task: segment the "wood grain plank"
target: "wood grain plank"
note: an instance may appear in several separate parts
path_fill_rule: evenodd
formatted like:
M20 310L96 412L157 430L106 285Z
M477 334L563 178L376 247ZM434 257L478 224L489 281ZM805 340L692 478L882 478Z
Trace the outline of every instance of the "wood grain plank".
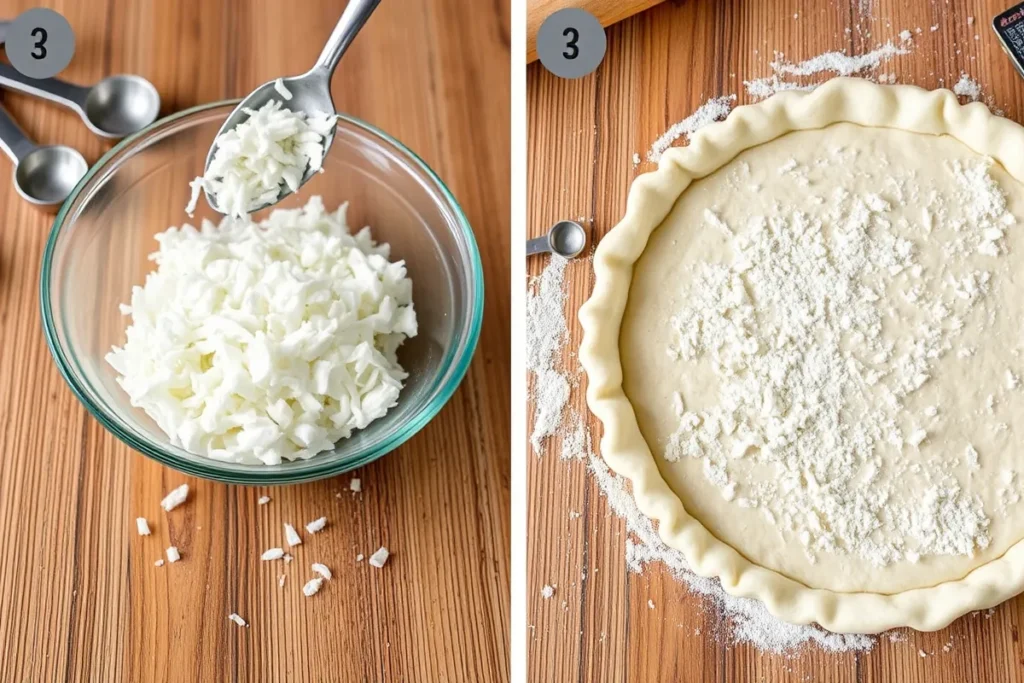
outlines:
M347 492L349 476L298 486L264 489L229 486L183 477L127 449L88 415L62 381L43 342L37 295L41 255L52 218L22 203L8 182L0 185L0 528L6 541L0 551L0 680L211 680L508 681L509 671L509 220L509 2L481 4L443 1L384 2L347 54L332 83L337 107L396 135L437 171L463 206L480 245L486 280L485 321L476 357L462 386L434 421L398 451L359 471L364 493ZM46 3L67 17L77 35L77 55L63 77L85 84L115 72L140 73L157 85L165 114L208 101L237 97L277 75L300 73L312 63L345 4L337 0L136 2L129 0L55 0ZM71 112L5 91L3 101L39 141L74 145L92 162L111 145L92 136ZM260 552L283 543L283 522L301 525L323 514L330 518L327 529L294 550L294 563L259 562ZM327 563L335 577L313 600L300 594L314 560ZM188 504L166 515L157 505L167 491L185 480L193 487ZM395 553L382 571L355 560L385 544ZM154 563L171 543L181 548L182 562L157 568ZM13 16L38 2L2 0L3 16ZM147 516L154 535L138 537L134 517ZM171 215L169 207L140 207L138 216ZM244 630L226 620L235 611L251 622ZM255 501L265 493L274 500L263 507Z
M653 166L645 161L633 168L632 153L644 156L654 140L712 96L738 94L737 105L747 102L742 81L767 76L776 50L795 62L833 49L863 53L909 29L914 33L912 53L892 60L879 71L925 87L951 87L964 71L980 82L997 107L1019 122L1024 116L1024 84L1001 51L987 23L1008 4L986 0L785 2L687 0L658 5L609 28L606 59L595 75L572 82L560 82L536 63L528 66L528 235L539 236L556 220L584 216L593 244L621 218L630 180ZM551 438L540 457L528 454L528 652L530 681L815 681L952 683L1022 680L1024 655L1018 638L1024 598L1013 599L990 614L969 615L937 633L902 632L880 638L871 652L834 654L811 647L785 655L770 654L714 636L729 626L706 600L694 595L662 566L650 565L642 575L627 571L624 560L625 531L582 464L559 460L560 439ZM571 338L561 360L573 376L580 331L574 315L592 289L592 269L583 260L566 268L566 312ZM582 376L569 401L584 416L586 378ZM538 590L547 583L560 586L555 598L544 600ZM586 590L562 590L587 573ZM588 425L596 445L602 430L592 416ZM528 273L538 275L547 261L532 259ZM584 517L568 522L568 511L577 511L583 499Z

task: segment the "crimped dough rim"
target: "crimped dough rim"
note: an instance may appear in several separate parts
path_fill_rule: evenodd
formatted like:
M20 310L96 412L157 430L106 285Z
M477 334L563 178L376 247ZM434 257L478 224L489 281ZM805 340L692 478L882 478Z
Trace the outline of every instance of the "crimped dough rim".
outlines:
M624 218L601 240L594 257L595 285L591 296L578 312L584 334L578 357L588 376L587 404L605 427L600 443L602 456L614 471L630 480L638 509L658 523L659 536L670 546L682 552L694 573L704 577L717 577L730 595L759 599L778 618L796 624L816 623L838 633L874 633L905 626L924 631L938 630L968 612L992 607L1024 590L1024 540L1016 542L1004 555L976 568L961 579L892 594L816 589L752 562L716 537L686 511L681 501L662 476L623 389L619 338L634 268L652 232L660 226L687 185L714 172L743 151L797 130L819 129L840 122L933 135L950 135L977 153L997 160L1016 181L1024 183L1024 157L1011 154L1024 148L1024 127L992 114L983 103L961 105L949 90L929 91L910 85L884 86L856 78L836 78L809 92L785 91L756 104L738 107L723 121L706 126L692 136L689 146L667 150L656 171L639 176L631 185Z

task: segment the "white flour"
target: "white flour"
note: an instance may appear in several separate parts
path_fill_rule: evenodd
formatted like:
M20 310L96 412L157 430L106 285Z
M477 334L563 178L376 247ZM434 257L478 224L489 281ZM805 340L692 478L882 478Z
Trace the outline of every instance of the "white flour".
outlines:
M959 96L967 97L972 101L978 101L981 97L981 86L975 81L969 77L966 73L962 73L959 81L952 88L953 92Z
M565 375L555 368L560 364L561 351L569 339L564 314L565 295L563 284L566 260L553 254L546 268L533 284L535 289L527 293L526 308L527 369L534 375L534 426L530 439L535 453L541 456L545 439L556 433L560 426L562 413L569 397L570 387Z
M670 127L666 132L653 143L647 154L648 161L658 162L663 154L671 145L675 141L682 137L691 133L708 124L725 118L731 110L735 94L711 99L699 107L694 113Z
M928 433L904 407L904 400L927 382L937 361L952 349L970 309L985 297L991 273L973 270L962 257L975 251L997 257L1006 226L1014 224L1002 191L987 172L992 161L954 162L945 169L958 191L947 197L917 185L914 174L894 170L883 157L878 162L887 169L868 179L871 187L882 187L887 179L896 189L902 207L922 217L921 233L948 228L956 237L946 265L948 281L938 281L917 262L913 244L892 229L901 221L887 201L874 192L857 193L851 181L824 199L820 212L779 205L769 215L752 217L742 234L709 210L705 223L728 234L734 258L731 264L698 263L692 285L679 297L686 305L669 321L677 336L668 356L690 362L705 359L716 376L720 400L699 413L677 409L679 424L668 445L665 459L696 458L702 462L705 477L732 505L759 510L786 539L799 541L812 564L820 554L851 554L880 567L903 560L917 562L921 555L969 555L989 545L989 520L977 495L968 495L947 461L913 464ZM808 166L842 180L856 150L822 150ZM918 324L893 338L882 330L898 290ZM807 180L794 162L779 168L780 182ZM951 203L966 207L963 218L943 225ZM896 482L917 484L922 492L901 497ZM884 465L876 453L887 446L896 460ZM772 473L766 480L761 469L767 465Z
M780 621L771 615L760 601L727 595L717 580L698 577L690 571L680 553L666 546L658 536L651 521L639 511L623 480L613 475L602 460L592 452L591 436L581 416L573 409L565 410L569 389L568 372L563 369L560 350L568 338L564 309L566 296L563 288L566 264L562 259L552 258L541 275L534 280L535 291L527 294L527 354L529 369L535 376L534 393L531 398L535 406L535 422L544 421L545 433L534 429L533 435L545 434L535 440L531 437L535 451L540 455L545 436L558 433L562 438L560 455L565 460L585 462L613 512L624 520L630 536L626 541L625 558L630 570L642 572L648 564L660 562L692 591L701 596L722 616L723 626L714 636L726 643L748 643L765 651L784 652L812 643L828 651L867 650L875 641L869 636L833 634L815 626L797 626ZM560 393L554 397L539 384L539 377L565 382L565 397ZM580 513L570 513L570 518L578 517Z

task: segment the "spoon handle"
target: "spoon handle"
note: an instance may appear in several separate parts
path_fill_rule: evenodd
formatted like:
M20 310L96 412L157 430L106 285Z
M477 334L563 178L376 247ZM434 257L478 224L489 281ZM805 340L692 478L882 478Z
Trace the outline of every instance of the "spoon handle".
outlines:
M379 4L380 0L349 0L336 26L324 47L314 66L314 70L325 70L329 80L343 54Z
M0 104L0 148L13 160L16 166L21 159L35 148L35 144L29 139L4 107Z
M531 239L528 240L526 246L526 255L528 256L541 253L547 253L552 251L548 235L543 235L543 236Z
M71 108L78 112L83 112L84 103L90 88L76 85L55 78L39 79L33 79L25 76L9 65L0 63L0 86L49 100Z

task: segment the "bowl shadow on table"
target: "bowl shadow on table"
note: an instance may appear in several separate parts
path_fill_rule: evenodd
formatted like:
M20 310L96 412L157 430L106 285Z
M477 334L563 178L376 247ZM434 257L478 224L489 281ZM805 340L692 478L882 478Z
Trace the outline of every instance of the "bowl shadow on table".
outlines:
M303 462L254 467L216 463L173 447L145 412L132 407L104 357L113 345L123 343L128 318L120 314L119 304L129 302L132 286L141 285L154 264L147 258L158 246L152 236L172 225L220 219L202 200L193 220L183 212L189 193L188 183L200 169L221 118L216 118L150 142L144 151L119 160L115 168L105 169L69 210L68 244L54 249L51 294L55 335L63 338L71 373L79 377L90 401L98 404L101 421L112 420L118 430L154 443L185 461L186 472L239 483L272 483L277 471L289 482L320 478L345 472L377 458L363 455L385 444L397 445L425 423L424 405L440 403L465 368L454 357L475 333L470 317L482 294L482 285L466 267L476 248L459 236L460 214L439 199L444 193L432 179L407 170L413 160L399 157L383 140L380 145L363 131L340 126L332 149L324 164L325 171L278 206L290 208L303 205L312 195L321 195L328 211L348 200L348 222L353 232L368 224L375 240L391 243L391 260L405 259L413 284L420 333L401 347L398 358L409 375L397 405L386 416L338 444L334 451ZM311 464L319 467L312 477L298 471ZM255 214L256 220L266 216L270 209Z

